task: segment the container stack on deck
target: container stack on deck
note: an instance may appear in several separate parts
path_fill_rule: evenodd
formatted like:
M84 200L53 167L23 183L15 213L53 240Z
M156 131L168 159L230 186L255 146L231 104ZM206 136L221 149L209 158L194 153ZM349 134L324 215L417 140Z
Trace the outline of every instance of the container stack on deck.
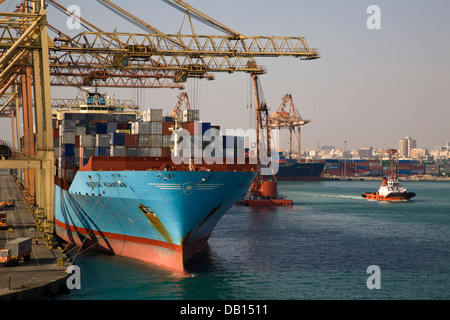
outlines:
M136 114L126 113L121 114L91 113L73 113L67 112L63 114L63 119L53 120L55 153L55 175L63 180L72 181L77 171L88 162L91 156L150 157L171 157L171 143L172 132L175 122L172 117L162 116L162 109L147 109L143 114L142 119L138 119ZM208 122L200 122L198 110L185 110L178 120L178 126L188 131L191 137L191 156L197 155L201 156L204 149L211 141L211 136L206 134L213 128L220 130L220 126L213 126ZM224 151L223 157L236 157L244 154L244 137L222 136ZM185 150L181 156L190 156Z

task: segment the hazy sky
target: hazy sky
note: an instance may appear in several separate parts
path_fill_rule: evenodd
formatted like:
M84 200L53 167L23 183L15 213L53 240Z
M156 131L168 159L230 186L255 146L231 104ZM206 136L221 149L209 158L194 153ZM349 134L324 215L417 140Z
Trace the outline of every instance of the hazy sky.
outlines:
M247 36L305 36L310 46L319 49L323 58L312 61L303 61L293 58L257 58L258 64L266 66L268 73L260 77L265 98L272 112L276 110L284 94L291 93L302 117L312 121L302 128L302 148L316 149L317 143L343 148L345 139L349 150L365 146L398 148L398 139L408 136L417 139L417 147L434 148L450 140L450 18L450 0L415 1L407 0L319 0L311 1L289 0L272 1L264 0L231 1L193 0L187 2L224 24ZM242 73L215 73L216 81L190 80L186 85L186 92L196 92L202 120L211 122L225 128L247 128L252 125L253 110L248 110L250 75ZM118 4L158 29L168 33L175 33L180 29L183 15L163 2L155 0L114 0ZM142 32L137 28L92 0L59 0L64 5L79 4L83 17L107 31ZM179 91L170 89L116 89L100 89L123 99L139 96L144 107L163 108L166 114L174 107ZM369 5L378 5L381 10L381 30L369 30L365 24L370 15L366 11ZM50 7L49 21L64 30L66 18ZM54 97L71 97L78 91L54 87L51 92ZM197 34L217 34L214 30L195 23ZM17 1L8 0L0 6L0 10L11 9ZM0 137L8 137L9 131L6 125L1 125ZM185 25L183 32L189 32Z

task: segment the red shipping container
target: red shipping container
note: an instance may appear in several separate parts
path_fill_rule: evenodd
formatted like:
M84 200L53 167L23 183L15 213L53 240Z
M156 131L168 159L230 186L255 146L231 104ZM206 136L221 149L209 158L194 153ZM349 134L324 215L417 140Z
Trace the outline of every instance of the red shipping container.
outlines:
M117 129L122 130L128 130L129 128L129 124L126 122L119 122L121 123L117 123Z
M76 147L80 147L80 136L79 135L75 135L75 145Z
M170 131L170 128L175 126L173 122L162 122L162 134L165 135L171 135L172 133L172 131Z
M139 135L137 134L125 134L125 146L128 147L139 147Z
M59 129L53 129L53 138L59 138Z
M186 130L188 130L188 132L192 135L196 134L195 133L195 127L194 122L187 122L186 125Z
M95 125L97 123L108 123L108 121L98 120L91 120L89 121L90 125Z
M163 147L162 150L162 157L171 157L171 151L170 147Z
M327 168L326 173L330 175L340 176L341 174L340 169L328 169Z

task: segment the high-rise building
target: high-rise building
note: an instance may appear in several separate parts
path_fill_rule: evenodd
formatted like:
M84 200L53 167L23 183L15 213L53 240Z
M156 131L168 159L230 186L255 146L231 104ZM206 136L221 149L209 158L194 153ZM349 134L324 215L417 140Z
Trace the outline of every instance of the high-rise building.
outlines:
M371 147L363 147L358 150L359 157L365 159L365 158L369 158L373 157L373 148Z
M405 138L399 140L399 156L409 158L411 157L411 149L413 149L417 147L416 144L416 140L409 137L405 137Z

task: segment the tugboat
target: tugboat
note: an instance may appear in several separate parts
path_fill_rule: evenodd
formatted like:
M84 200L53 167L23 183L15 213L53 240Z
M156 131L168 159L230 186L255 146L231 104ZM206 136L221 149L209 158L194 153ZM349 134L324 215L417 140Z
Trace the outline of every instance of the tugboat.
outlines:
M408 200L417 195L413 192L408 192L407 189L399 185L399 181L393 174L389 180L385 176L382 181L382 184L377 192L368 192L361 194L365 199L385 201L397 201Z
M394 160L390 159L392 154L396 154L398 159L398 154L396 149L390 149L386 151L389 156L389 161L391 165L391 176L388 180L386 177L383 178L382 183L377 192L367 192L362 194L363 198L372 200L389 201L397 201L408 200L417 195L413 192L408 192L406 188L400 186L397 176L394 174L393 163Z

